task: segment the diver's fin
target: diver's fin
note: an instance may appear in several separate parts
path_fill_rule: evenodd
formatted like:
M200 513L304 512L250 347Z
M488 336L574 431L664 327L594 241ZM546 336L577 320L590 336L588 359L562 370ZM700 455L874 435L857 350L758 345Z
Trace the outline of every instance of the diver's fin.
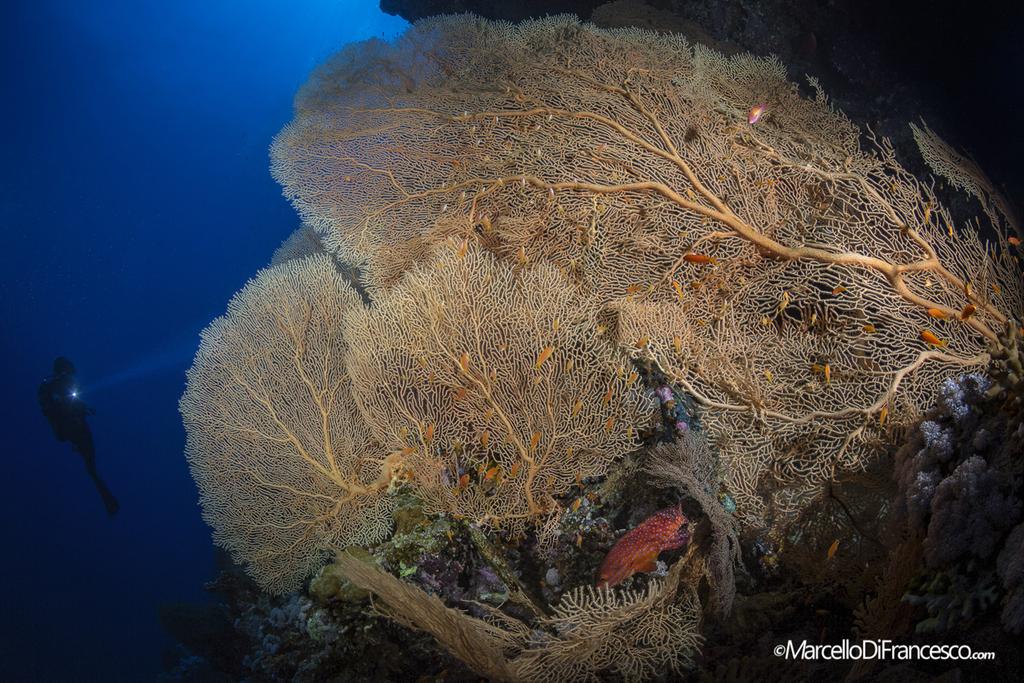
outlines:
M113 516L119 511L120 507L119 503L115 497L108 491L106 491L103 499L106 510L109 516Z
M96 474L92 477L97 489L100 494L107 512L111 516L115 515L119 510L120 506L117 500L103 482Z

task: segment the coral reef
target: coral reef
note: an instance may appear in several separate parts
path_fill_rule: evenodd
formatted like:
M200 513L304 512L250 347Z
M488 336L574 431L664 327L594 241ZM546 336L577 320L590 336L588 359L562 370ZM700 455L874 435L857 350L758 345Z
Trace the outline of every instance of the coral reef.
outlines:
M606 31L564 16L512 25L450 15L420 22L393 44L373 42L347 48L315 72L296 98L295 118L273 141L272 170L303 218L302 227L205 332L180 405L188 434L186 453L213 536L256 583L228 567L213 586L223 606L165 611L164 624L183 644L169 677L230 676L255 680L634 680L757 676L780 641L827 643L857 634L899 639L1015 633L1024 615L1019 319L1024 302L1018 261L1010 248L985 246L974 223L958 228L932 187L899 164L891 142L856 126L832 105L814 79L806 98L777 60L719 53L681 38L630 29ZM921 152L937 172L976 197L999 235L1015 220L988 181L926 127L914 130ZM816 679L868 675L873 665L806 662L785 670ZM847 78L858 80L869 65L847 64ZM207 616L206 633L187 626Z
M237 560L244 562L263 587L282 593L296 589L333 548L378 542L390 533L392 499L387 493L397 466L396 458L374 442L360 417L343 362L347 341L337 332L346 310L364 306L359 296L336 270L330 257L320 254L262 271L229 303L229 311L205 330L180 405L188 436L185 454L200 491L205 518L213 528L215 540L231 550Z
M1020 534L1018 529L1024 514L1024 461L1024 425L1015 409L1014 385L991 392L994 383L983 375L971 374L943 383L939 401L896 454L896 476L900 486L902 511L911 534L921 537L927 569L908 586L907 601L926 606L929 616L916 627L921 631L948 631L964 620L972 619L1003 600L1003 624L1010 632L1020 632L1023 625L1020 619ZM993 376L999 376L1007 354L995 357ZM1003 336L1010 350L1017 333L1013 326Z
M680 38L631 30L601 30L563 16L511 26L462 16L423 20L393 45L349 48L318 69L297 97L295 119L274 139L271 169L302 216L339 258L366 265L366 285L384 298L410 268L455 245L476 245L518 269L551 263L585 296L607 311L607 336L638 360L651 362L701 407L703 426L725 464L725 482L742 521L756 526L775 513L796 515L836 470L856 470L884 449L891 429L906 426L929 405L940 381L987 363L986 344L1022 304L1017 265L1002 251L993 256L966 224L950 239L951 217L933 191L901 166L889 141L861 130L834 108L813 79L814 98L804 98L777 61L740 54L728 57ZM750 126L746 113L756 102L768 102L767 119Z
M1024 632L1024 523L1017 525L1007 539L997 561L998 573L1001 583L1005 591L1004 606L1002 612L1002 622L1008 631L1017 634Z
M176 627L168 629L188 650L169 666L163 681L293 681L297 683L331 680L357 681L408 680L444 675L451 681L475 680L460 663L437 650L429 636L413 633L369 609L369 594L346 583L337 590L337 576L326 571L311 583L309 592L278 596L264 593L236 567L225 566L218 579L207 587L221 598L226 606L177 607ZM212 621L206 620L212 610L223 615Z
M644 680L665 671L676 671L691 662L701 639L699 635L699 603L694 592L686 589L681 575L687 567L686 557L677 562L664 581L652 583L644 593L583 587L565 595L550 616L540 618L533 628L492 610L489 619L478 619L446 606L441 601L365 563L343 555L336 561L343 574L362 588L371 591L385 603L387 613L400 622L431 633L446 648L475 671L494 681L604 680L603 674L613 674L626 680Z
M406 453L404 462L428 511L449 513L516 532L557 508L554 498L565 493L578 478L605 474L610 464L636 447L638 430L651 409L639 391L639 373L624 371L625 358L598 333L598 303L581 295L554 267L542 263L525 270L498 260L483 250L464 244L409 272L398 285L375 295L373 307L356 311L345 322L351 346L346 363L362 413L377 439L393 451Z

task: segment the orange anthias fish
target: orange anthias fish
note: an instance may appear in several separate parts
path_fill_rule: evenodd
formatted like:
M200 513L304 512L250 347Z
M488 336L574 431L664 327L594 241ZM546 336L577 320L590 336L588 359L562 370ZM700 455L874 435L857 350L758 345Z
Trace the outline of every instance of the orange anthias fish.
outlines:
M611 549L603 562L599 573L598 586L610 587L620 583L638 572L649 572L655 569L658 556L661 552L685 546L690 541L689 520L683 515L681 505L657 512L620 538Z
M748 114L748 122L751 126L755 124L765 115L767 108L766 104L759 104L753 107L752 107Z

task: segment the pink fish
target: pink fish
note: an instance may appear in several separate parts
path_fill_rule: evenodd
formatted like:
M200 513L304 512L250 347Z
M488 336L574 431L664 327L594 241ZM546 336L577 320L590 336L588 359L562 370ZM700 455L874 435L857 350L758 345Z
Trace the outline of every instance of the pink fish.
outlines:
M599 574L598 586L614 586L638 572L649 572L655 570L658 556L661 552L686 546L690 539L688 520L683 514L680 505L657 512L620 538L611 549L602 564Z
M748 123L751 125L756 124L765 114L767 109L767 105L762 103L755 106L748 112Z

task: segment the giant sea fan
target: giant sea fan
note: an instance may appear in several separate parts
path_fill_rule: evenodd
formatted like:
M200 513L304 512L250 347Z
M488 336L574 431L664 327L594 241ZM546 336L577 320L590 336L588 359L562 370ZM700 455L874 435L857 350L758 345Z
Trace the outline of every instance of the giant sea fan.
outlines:
M746 522L798 512L837 470L859 468L888 440L891 427L906 424L929 403L940 380L988 362L985 346L1022 308L1019 271L1012 254L984 246L969 224L956 229L929 187L899 165L889 141L861 131L831 105L812 79L815 98L803 98L778 62L745 55L726 57L676 37L635 30L604 31L562 16L512 26L459 15L422 21L395 43L348 48L318 70L296 98L296 117L274 141L272 170L302 215L339 258L364 265L366 285L379 291L391 288L414 263L424 263L450 240L474 242L512 264L550 262L594 301L615 313L600 327L624 348L652 361L699 402L709 438L727 466L726 481ZM768 115L751 127L745 113L754 104L766 103ZM943 148L929 132L919 137L932 159Z

